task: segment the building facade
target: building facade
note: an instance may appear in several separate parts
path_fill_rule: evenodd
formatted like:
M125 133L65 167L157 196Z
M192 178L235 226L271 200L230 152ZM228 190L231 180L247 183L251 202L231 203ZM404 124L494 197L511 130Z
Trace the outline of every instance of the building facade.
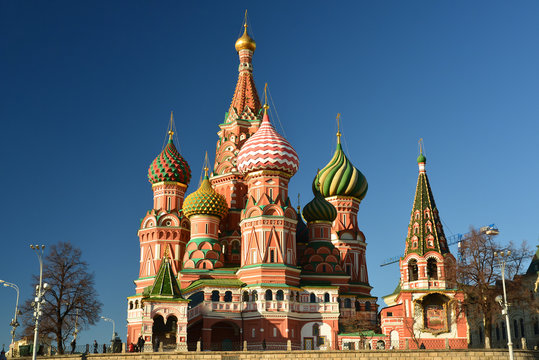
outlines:
M426 172L426 157L421 153L417 160L419 168L419 175L406 239L404 256L399 261L400 281L394 293L383 298L388 306L380 311L381 328L392 348L468 348L468 328L466 316L461 306L465 295L456 289L456 260L449 250L440 218Z
M153 206L143 218L138 232L140 247L140 267L133 296L128 297L128 343L136 343L141 335L149 348L156 343L179 349L193 349L199 341L204 350L235 350L246 345L248 349L285 349L289 340L293 349L321 349L338 348L340 323L358 321L370 329L377 325L377 299L371 295L366 263L366 241L357 220L360 204L367 192L367 179L352 164L342 149L338 132L336 149L333 158L317 172L313 169L313 198L301 211L290 204L288 184L300 166L299 157L291 144L275 130L268 113L268 106L260 101L253 77L253 57L256 47L245 26L244 32L235 45L239 58L239 74L231 104L219 129L213 170L205 168L205 175L198 189L185 198L191 176L189 165L176 149L171 131L168 144L150 165L148 175L154 195Z

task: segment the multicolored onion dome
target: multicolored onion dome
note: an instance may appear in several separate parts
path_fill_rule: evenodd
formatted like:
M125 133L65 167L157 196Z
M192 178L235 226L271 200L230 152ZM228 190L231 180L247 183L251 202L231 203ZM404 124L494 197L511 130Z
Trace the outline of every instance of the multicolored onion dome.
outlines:
M218 217L221 219L225 217L228 211L227 203L225 197L214 190L211 185L208 176L206 174L198 190L192 193L185 198L182 209L185 216L190 217L194 215L210 215Z
M324 198L318 190L318 189L313 187L313 192L315 196L313 200L306 205L303 210L303 216L307 222L318 221L325 221L332 222L337 216L337 211L335 207Z
M310 242L304 252L305 265L303 267L304 272L329 273L341 273L343 270L339 260L340 258L340 253L330 241L316 241L314 242Z
M319 189L321 193L324 197L337 196L350 196L362 200L367 193L368 185L367 181L363 174L356 168L352 164L348 159L342 149L340 142L338 142L336 150L331 160L319 173L320 184Z
M422 153L418 156L417 161L419 163L426 163L426 158Z
M245 142L238 154L237 159L238 164L237 168L243 174L259 170L272 170L285 172L291 176L295 174L299 167L299 159L297 154L288 141L278 133L270 122L266 111L261 125L254 135Z
M148 179L153 184L166 181L175 182L179 182L186 185L189 184L191 177L191 171L189 166L177 150L174 144L171 135L165 148L153 161L148 170Z

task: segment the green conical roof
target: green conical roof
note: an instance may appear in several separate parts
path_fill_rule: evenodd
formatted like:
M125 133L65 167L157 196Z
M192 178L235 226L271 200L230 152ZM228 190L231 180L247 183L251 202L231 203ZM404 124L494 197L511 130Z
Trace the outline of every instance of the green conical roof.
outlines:
M155 278L154 283L151 288L149 294L150 298L159 298L180 299L184 299L181 295L180 288L176 278L173 273L168 257L163 257L159 270Z
M449 253L447 242L428 178L425 169L424 161L419 163L419 173L411 216L406 243L405 255L411 253L415 253L421 256L428 252L433 251L443 254Z
M356 168L352 164L348 159L342 149L340 142L338 142L336 150L331 160L325 167L321 169L319 174L320 180L319 190L324 197L337 196L350 196L362 200L366 195L368 187L367 181L364 175Z

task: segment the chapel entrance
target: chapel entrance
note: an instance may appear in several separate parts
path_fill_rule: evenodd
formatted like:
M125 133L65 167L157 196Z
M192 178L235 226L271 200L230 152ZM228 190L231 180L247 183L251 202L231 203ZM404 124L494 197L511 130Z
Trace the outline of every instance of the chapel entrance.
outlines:
M152 333L153 344L156 345L158 342L163 344L163 347L172 346L176 346L177 321L176 317L172 315L168 317L166 323L161 315L156 315L153 320Z

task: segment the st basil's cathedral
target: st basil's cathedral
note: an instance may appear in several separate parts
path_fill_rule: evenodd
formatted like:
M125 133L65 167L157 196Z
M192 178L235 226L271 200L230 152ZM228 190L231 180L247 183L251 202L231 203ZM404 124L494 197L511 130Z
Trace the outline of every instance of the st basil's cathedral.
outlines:
M243 35L234 43L240 61L238 79L231 104L219 129L213 170L206 168L199 188L185 197L191 178L190 166L176 148L171 130L166 146L150 165L147 175L153 190L153 206L142 219L138 233L140 244L140 269L135 284L135 295L128 297L127 342L135 344L141 336L150 348L154 344L181 350L194 350L198 345L202 350L277 349L340 349L357 334L347 334L346 327L369 329L368 333L376 336L378 304L371 294L366 262L366 240L356 221L359 207L368 190L367 179L352 163L341 147L339 131L335 151L331 161L317 171L313 168L312 200L301 209L292 207L287 186L299 167L299 157L293 147L275 128L268 114L268 105L261 103L253 77L253 57L257 43L249 36L246 23ZM396 332L394 325L380 335L380 341L389 341L389 332ZM418 258L417 266L430 261L428 256ZM444 243L440 242L435 249L444 253ZM438 283L445 286L443 270ZM404 282L412 289L414 282ZM446 269L453 261L448 257ZM435 298L436 304L446 299ZM437 212L429 215L436 219Z

